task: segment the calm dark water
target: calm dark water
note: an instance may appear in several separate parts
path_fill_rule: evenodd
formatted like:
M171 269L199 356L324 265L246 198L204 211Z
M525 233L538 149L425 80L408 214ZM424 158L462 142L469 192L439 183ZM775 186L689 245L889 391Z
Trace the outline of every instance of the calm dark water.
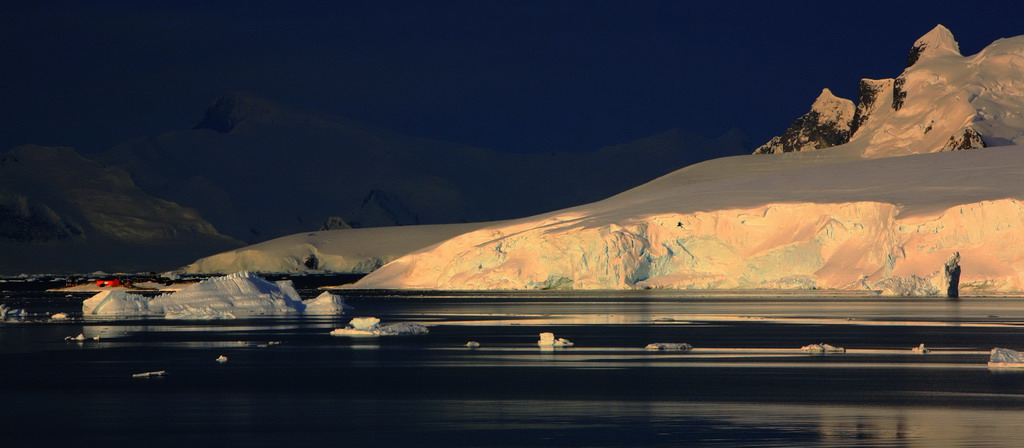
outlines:
M0 325L0 446L359 446L521 447L762 446L1024 446L1024 374L987 370L987 351L996 346L1024 349L1024 301L1006 298L965 300L774 297L702 297L695 295L416 295L354 293L347 301L357 308L350 315L333 318L271 317L207 321L151 319L87 320L76 314L85 296L21 291L0 293L0 301L35 313L70 312L70 321L54 322L41 315ZM414 322L430 326L430 335L346 339L327 334L357 316L377 316L384 322ZM542 330L573 340L575 347L543 351L535 344ZM818 341L848 348L842 355L809 355L793 349ZM646 351L642 347L651 342L688 342L696 348L690 353ZM167 377L138 379L131 374L166 369ZM81 333L100 341L66 342L63 338ZM910 353L921 342L935 351L925 355ZM481 342L478 350L463 347L469 340ZM230 359L221 365L213 360L222 354Z

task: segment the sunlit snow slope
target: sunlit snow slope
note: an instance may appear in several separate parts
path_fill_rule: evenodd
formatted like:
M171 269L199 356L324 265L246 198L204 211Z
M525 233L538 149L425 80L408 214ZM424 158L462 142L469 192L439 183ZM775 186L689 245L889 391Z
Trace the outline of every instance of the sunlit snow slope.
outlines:
M407 253L444 240L494 223L465 223L334 230L302 233L283 237L202 258L180 270L189 273L230 272L245 271L288 273L324 271L344 273L368 273Z
M826 150L760 151L784 154L731 157L690 166L603 201L497 225L467 233L403 257L379 269L356 284L357 288L515 289L558 288L593 289L662 288L777 288L870 289L892 294L939 294L939 270L954 251L962 255L961 291L1024 291L1024 146L1006 146L1024 142L1024 37L999 40L975 56L963 57L948 30L940 26L915 42L907 70L895 80L868 81L856 107L823 91L815 107L834 106L843 110L818 112L811 121L824 122L840 134L848 131L847 142ZM812 137L793 141L828 141L838 137L816 138L813 123L797 130Z

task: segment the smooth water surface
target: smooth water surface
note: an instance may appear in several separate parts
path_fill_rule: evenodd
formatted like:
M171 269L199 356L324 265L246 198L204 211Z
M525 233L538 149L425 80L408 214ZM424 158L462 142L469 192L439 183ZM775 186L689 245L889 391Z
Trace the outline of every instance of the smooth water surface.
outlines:
M262 446L343 445L476 447L809 446L1023 446L1024 373L988 370L988 350L997 346L1024 350L1024 302L1013 298L916 299L843 296L822 298L744 295L711 297L689 294L454 294L347 293L353 313L329 318L284 316L202 321L154 319L83 319L79 311L83 295L7 291L0 301L35 313L31 318L0 323L0 417L5 429L0 446ZM429 326L429 335L356 338L330 336L329 332L360 316L378 316L384 323L413 322ZM575 347L542 350L535 343L543 330L574 341ZM821 342L847 348L845 354L815 355L800 352L799 346ZM651 342L687 342L695 347L692 352L645 351ZM166 377L132 378L132 373L167 370ZM71 312L69 321L50 321L44 313ZM909 350L922 342L933 352L921 355ZM80 334L89 339L82 342L63 340ZM230 359L222 364L213 360L222 354ZM481 348L464 347L471 339Z

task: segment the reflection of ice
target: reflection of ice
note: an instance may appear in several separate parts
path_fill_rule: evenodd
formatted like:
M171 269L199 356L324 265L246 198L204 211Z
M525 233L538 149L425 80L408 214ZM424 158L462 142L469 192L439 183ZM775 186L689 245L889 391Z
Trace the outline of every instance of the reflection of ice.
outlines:
M689 351L693 348L690 344L684 343L652 343L644 347L648 350L662 350L685 351Z
M840 347L836 347L826 343L820 343L818 344L812 344L805 346L801 347L801 350L806 352L813 353L844 353L846 352L845 348Z
M559 338L555 339L554 334L549 332L540 333L540 338L537 343L539 346L546 347L569 347L574 346L574 343L564 338Z

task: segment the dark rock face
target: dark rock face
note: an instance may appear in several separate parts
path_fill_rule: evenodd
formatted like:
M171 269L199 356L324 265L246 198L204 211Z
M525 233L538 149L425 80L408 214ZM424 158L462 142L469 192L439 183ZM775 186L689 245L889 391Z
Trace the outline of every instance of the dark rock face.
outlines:
M943 146L942 151L952 151L983 148L986 146L982 137L977 131L969 127L964 130L963 134L951 136L947 143Z
M851 137L867 120L874 107L879 94L889 84L890 80L880 80L880 81L865 79L861 79L859 87L859 91L856 110L851 125L850 133Z
M304 261L303 263L306 268L313 270L319 269L320 263L318 257L314 254L310 254Z
M820 149L831 147L849 142L851 134L849 122L838 122L824 119L818 111L813 110L795 120L782 136L773 137L769 142L755 149L754 154L786 153L804 150L809 148Z
M908 55L907 62L907 66L908 68L915 64L919 59L922 54L927 47L927 44L922 42L912 47Z
M328 218L320 228L319 231L340 230L353 228L345 220L340 217L333 216Z
M960 256L959 252L955 252L946 263L944 267L944 283L946 286L946 296L952 298L957 298L959 294L958 292L958 288L961 271L961 267L959 266Z
M893 92L892 107L894 111L899 111L902 107L907 96L907 92L903 88L906 82L905 78L901 76L895 79L893 83Z

